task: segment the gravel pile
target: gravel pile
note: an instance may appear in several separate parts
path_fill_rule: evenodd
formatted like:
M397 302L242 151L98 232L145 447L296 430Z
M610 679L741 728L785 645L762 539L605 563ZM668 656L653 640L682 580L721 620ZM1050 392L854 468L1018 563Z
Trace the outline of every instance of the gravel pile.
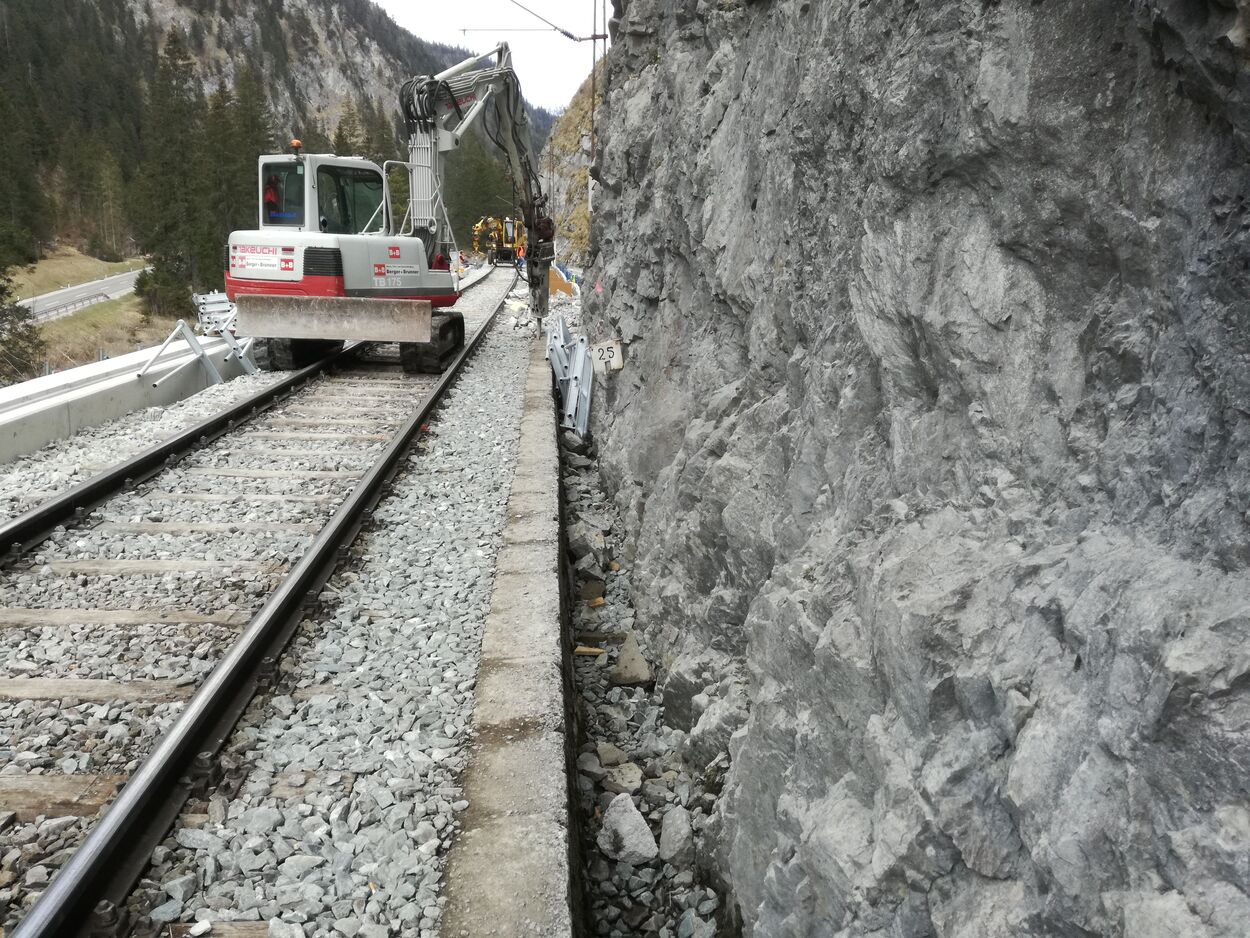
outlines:
M538 331L537 320L530 314L528 288L523 281L519 281L517 287L510 292L505 309L504 323L514 330L529 335L537 335ZM580 325L581 313L581 298L558 295L550 298L548 315L563 315L566 323L571 331L576 331Z
M165 922L268 921L270 936L418 936L434 938L441 915L442 859L466 806L457 784L471 715L477 660L515 460L529 343L499 329L484 342L391 494L378 506L374 522L352 549L352 558L333 576L282 662L280 676L270 696L257 698L229 744L223 761L236 767L205 805L191 805L129 903L136 920L155 926Z
M573 658L579 723L584 737L577 760L577 790L582 819L584 874L593 933L617 938L714 938L721 898L704 880L702 840L715 800L716 765L699 772L686 765L690 750L683 732L664 728L663 696L655 687L655 676L643 652L631 602L629 573L617 562L622 528L599 482L595 447L566 432L561 438L569 549L579 588L573 619L577 644Z

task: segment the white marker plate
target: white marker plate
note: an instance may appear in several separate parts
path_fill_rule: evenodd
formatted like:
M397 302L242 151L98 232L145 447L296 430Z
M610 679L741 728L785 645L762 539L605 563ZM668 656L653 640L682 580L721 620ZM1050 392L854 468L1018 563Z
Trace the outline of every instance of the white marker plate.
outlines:
M604 373L610 370L621 370L623 366L623 353L622 346L619 339L593 345L590 350L595 373Z

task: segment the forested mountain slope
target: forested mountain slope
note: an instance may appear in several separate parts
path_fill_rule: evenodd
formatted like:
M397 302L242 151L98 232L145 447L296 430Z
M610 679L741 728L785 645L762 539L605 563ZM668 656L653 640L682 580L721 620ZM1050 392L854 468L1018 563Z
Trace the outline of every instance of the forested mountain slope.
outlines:
M381 9L363 0L8 0L0 9L0 120L7 131L0 141L0 266L35 258L41 242L53 237L69 238L106 256L134 247L179 259L168 271L179 287L210 287L214 272L208 258L229 229L252 219L255 156L296 135L310 148L393 158L401 152L394 100L401 80L413 74L434 72L465 56L465 51L426 42L397 27ZM531 108L536 136L545 137L552 116ZM483 172L480 154L470 154L462 172Z

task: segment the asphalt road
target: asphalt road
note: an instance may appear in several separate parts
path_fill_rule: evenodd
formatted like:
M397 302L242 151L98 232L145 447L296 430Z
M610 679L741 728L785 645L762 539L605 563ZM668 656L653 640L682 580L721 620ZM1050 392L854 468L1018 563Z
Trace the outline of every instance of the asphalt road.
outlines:
M85 302L72 308L63 308L68 304L95 296L99 297L96 302L117 298L133 292L135 281L141 271L135 270L114 275L27 299L18 301L20 305L30 308L39 322L46 322L77 311L93 304Z

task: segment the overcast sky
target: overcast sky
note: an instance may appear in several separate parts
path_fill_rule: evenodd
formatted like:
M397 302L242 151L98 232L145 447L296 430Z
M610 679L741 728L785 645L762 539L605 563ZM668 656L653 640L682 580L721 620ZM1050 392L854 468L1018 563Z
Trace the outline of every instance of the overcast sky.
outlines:
M398 24L423 39L467 48L475 52L485 52L501 41L509 42L524 96L533 103L554 111L564 108L592 69L592 42L574 42L553 31L546 30L543 23L508 0L376 0ZM520 0L529 9L578 36L591 36L595 5L610 12L612 6L604 0ZM599 33L607 32L600 19ZM543 30L514 32L508 29ZM603 42L596 44L602 55Z

